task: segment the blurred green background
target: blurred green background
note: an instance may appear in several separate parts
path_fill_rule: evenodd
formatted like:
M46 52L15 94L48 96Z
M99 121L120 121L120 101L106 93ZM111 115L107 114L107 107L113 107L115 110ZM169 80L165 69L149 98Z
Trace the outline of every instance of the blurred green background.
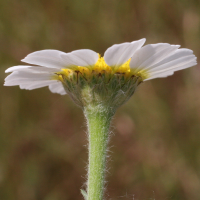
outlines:
M80 188L85 188L87 157L87 148L86 125L82 110L75 105L68 96L53 94L46 88L31 91L21 90L17 87L3 87L3 81L6 76L5 69L12 66L21 64L20 60L33 51L45 49L56 49L66 52L78 49L91 49L102 54L109 47L114 44L133 41L144 37L148 39L146 44L164 42L174 44L179 44L183 47L192 49L198 58L200 54L200 0L99 0L74 1L64 0L0 0L0 200L74 200L83 199L80 193ZM141 85L129 102L120 108L116 114L112 126L113 133L110 143L110 155L108 165L106 198L111 200L200 200L200 66L195 67L178 72L167 78L148 81Z

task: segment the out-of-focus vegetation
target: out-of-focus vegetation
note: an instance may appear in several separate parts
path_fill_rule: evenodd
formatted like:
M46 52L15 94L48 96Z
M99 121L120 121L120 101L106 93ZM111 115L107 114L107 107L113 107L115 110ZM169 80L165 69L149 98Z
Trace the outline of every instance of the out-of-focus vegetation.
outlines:
M85 123L81 109L75 106L68 96L62 96L50 93L47 88L39 89L31 91L21 90L17 87L3 87L4 71L8 67L21 64L20 60L33 51L44 49L56 49L66 52L78 49L91 49L102 54L112 44L135 40L146 37L148 43L154 43L165 42L173 44L180 44L184 47L192 49L198 58L200 54L200 0L142 0L138 1L128 0L89 0L85 1L75 0L36 0L32 1L22 0L0 0L0 200L71 200L82 199L79 188L84 187L87 161L87 141ZM173 76L163 79L158 79L146 82L141 85L129 102L119 109L113 122L113 135L110 142L110 160L108 164L107 187L107 199L117 200L123 199L148 200L200 200L200 66L195 67L178 72Z

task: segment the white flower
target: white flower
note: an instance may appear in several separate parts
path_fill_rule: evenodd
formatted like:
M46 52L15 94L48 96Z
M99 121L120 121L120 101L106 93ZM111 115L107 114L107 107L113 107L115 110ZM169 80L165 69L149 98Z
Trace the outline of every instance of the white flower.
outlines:
M9 86L19 85L21 89L25 89L30 90L42 87L49 86L50 91L54 93L58 93L62 95L67 94L63 86L63 77L70 76L70 74L76 72L78 77L78 72L85 75L86 79L95 73L100 74L104 73L107 74L120 74L123 76L133 76L140 77L142 82L151 79L170 76L176 71L196 65L196 58L191 50L183 48L179 49L180 45L171 45L166 43L150 44L142 47L146 40L143 39L129 43L115 44L106 50L104 57L100 57L99 54L91 50L86 49L73 51L69 53L65 53L57 50L47 50L37 51L30 54L21 61L31 64L36 66L26 65L21 65L8 68L5 72L13 72L6 77L4 85Z

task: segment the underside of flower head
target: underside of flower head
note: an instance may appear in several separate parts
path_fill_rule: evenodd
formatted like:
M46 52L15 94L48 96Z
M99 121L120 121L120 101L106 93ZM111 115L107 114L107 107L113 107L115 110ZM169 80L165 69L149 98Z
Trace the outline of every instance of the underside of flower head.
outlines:
M126 95L126 91L134 89L143 81L157 78L170 76L176 71L196 65L196 58L191 50L183 48L179 49L180 45L172 45L165 43L151 44L143 46L145 39L141 39L141 40L119 44L116 44L107 49L103 57L91 50L86 49L73 51L69 53L65 53L57 50L47 50L37 51L30 54L21 61L34 65L35 66L27 65L15 66L7 69L6 72L12 72L5 80L5 86L10 86L19 85L21 89L26 89L30 90L46 86L54 93L64 94L68 93L73 98L77 97L78 100L85 88L91 88L98 95L104 92L103 99L106 95L110 97L113 89L116 96L114 97ZM118 89L118 95L116 92Z

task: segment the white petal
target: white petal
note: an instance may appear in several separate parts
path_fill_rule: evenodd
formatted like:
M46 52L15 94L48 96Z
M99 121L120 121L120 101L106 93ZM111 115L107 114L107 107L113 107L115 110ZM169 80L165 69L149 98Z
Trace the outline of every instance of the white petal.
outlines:
M55 74L53 73L58 72L58 69L56 68L50 68L37 66L33 66L30 68L26 68L29 70L25 70L33 73L42 73Z
M186 49L176 49L180 46L176 45L174 45L164 44L160 43L160 44L147 45L143 47L137 51L135 53L131 59L130 63L130 67L138 72L141 70L146 70L149 75L149 76L148 80L159 77L165 77L171 75L176 71L190 67L196 65L196 58L194 55L192 50Z
M163 77L162 76L164 73L167 76L171 75L176 71L177 71L191 67L197 64L196 61L192 60L191 60L187 62L183 62L176 66L172 66L169 68L163 69L165 70L161 70L154 72L150 73L150 79L155 78Z
M20 65L19 66L15 66L11 67L6 70L5 69L5 73L16 71L18 71L26 69L31 67L33 66Z
M19 85L20 87L24 87L21 89L30 89L25 87L28 87L32 85L39 84L45 85L41 87L48 86L49 84L53 84L51 83L55 81L56 80L36 80L32 81L34 80L22 79L15 79L17 80L7 81L4 83L4 86L14 86Z
M79 50L73 51L70 53L61 55L61 56L66 63L67 61L68 65L65 67L76 66L81 66L85 67L94 65L97 61L99 56L98 55L97 53L91 50L87 49L82 49L84 50Z
M15 71L6 77L5 81L4 86L14 86L19 85L20 88L30 90L39 88L47 86L49 86L50 91L54 93L58 93L62 95L65 95L66 93L63 86L61 82L59 82L56 80L51 80L51 77L52 75L48 73L46 73L48 71L44 71L45 73L38 73L38 71L35 72L37 73L32 73L36 71L33 69L38 70L38 68L42 69L42 67L33 67L32 71Z
M49 87L50 91L53 93L57 93L63 95L67 94L61 82L56 82L49 85Z
M50 68L38 66L32 66L21 65L17 66L14 66L9 68L4 72L9 73L7 72L22 71L30 72L39 73L53 73L58 72L58 69L56 68Z
M132 43L128 43L116 44L107 49L104 55L104 59L106 63L110 66L118 66L123 64L131 58L135 52L136 51L141 48L144 43L145 43L146 39L141 39L141 40L130 42Z
M15 80L19 79L30 80L50 80L52 75L44 73L39 74L37 73L32 73L24 71L16 71L12 73L5 78L5 81Z
M172 71L167 71L169 72L165 72L158 74L151 75L150 77L144 80L145 81L157 78L164 78L172 75L175 73Z
M166 76L172 75L174 72L180 70L191 67L197 64L196 59L196 58L194 55L192 50L186 49L179 49L174 52L174 53L163 60L155 65L151 67L151 68L149 71L150 77L146 80L149 80L155 78L163 77L163 73Z
M153 72L158 71L164 69L168 69L170 67L176 67L176 66L181 64L182 63L192 60L196 60L196 58L193 54L193 51L192 51L188 49L179 49L177 50L171 55L164 59L160 62L150 68L149 72Z
M137 51L135 53L131 59L130 63L130 67L137 70L138 71L142 69L146 69L151 68L151 66L159 62L165 58L170 55L180 47L177 45L172 45L164 43L159 43L157 44L150 44L143 47Z
M44 87L49 86L49 84L53 84L51 83L55 82L55 80L50 80L46 81L36 81L34 82L30 81L32 82L22 83L19 85L21 89L24 89L31 90Z
M37 51L30 54L25 57L22 61L31 64L38 65L46 67L54 68L58 68L60 69L69 64L63 60L61 56L61 55L65 55L66 53L56 50L40 50L42 51Z

